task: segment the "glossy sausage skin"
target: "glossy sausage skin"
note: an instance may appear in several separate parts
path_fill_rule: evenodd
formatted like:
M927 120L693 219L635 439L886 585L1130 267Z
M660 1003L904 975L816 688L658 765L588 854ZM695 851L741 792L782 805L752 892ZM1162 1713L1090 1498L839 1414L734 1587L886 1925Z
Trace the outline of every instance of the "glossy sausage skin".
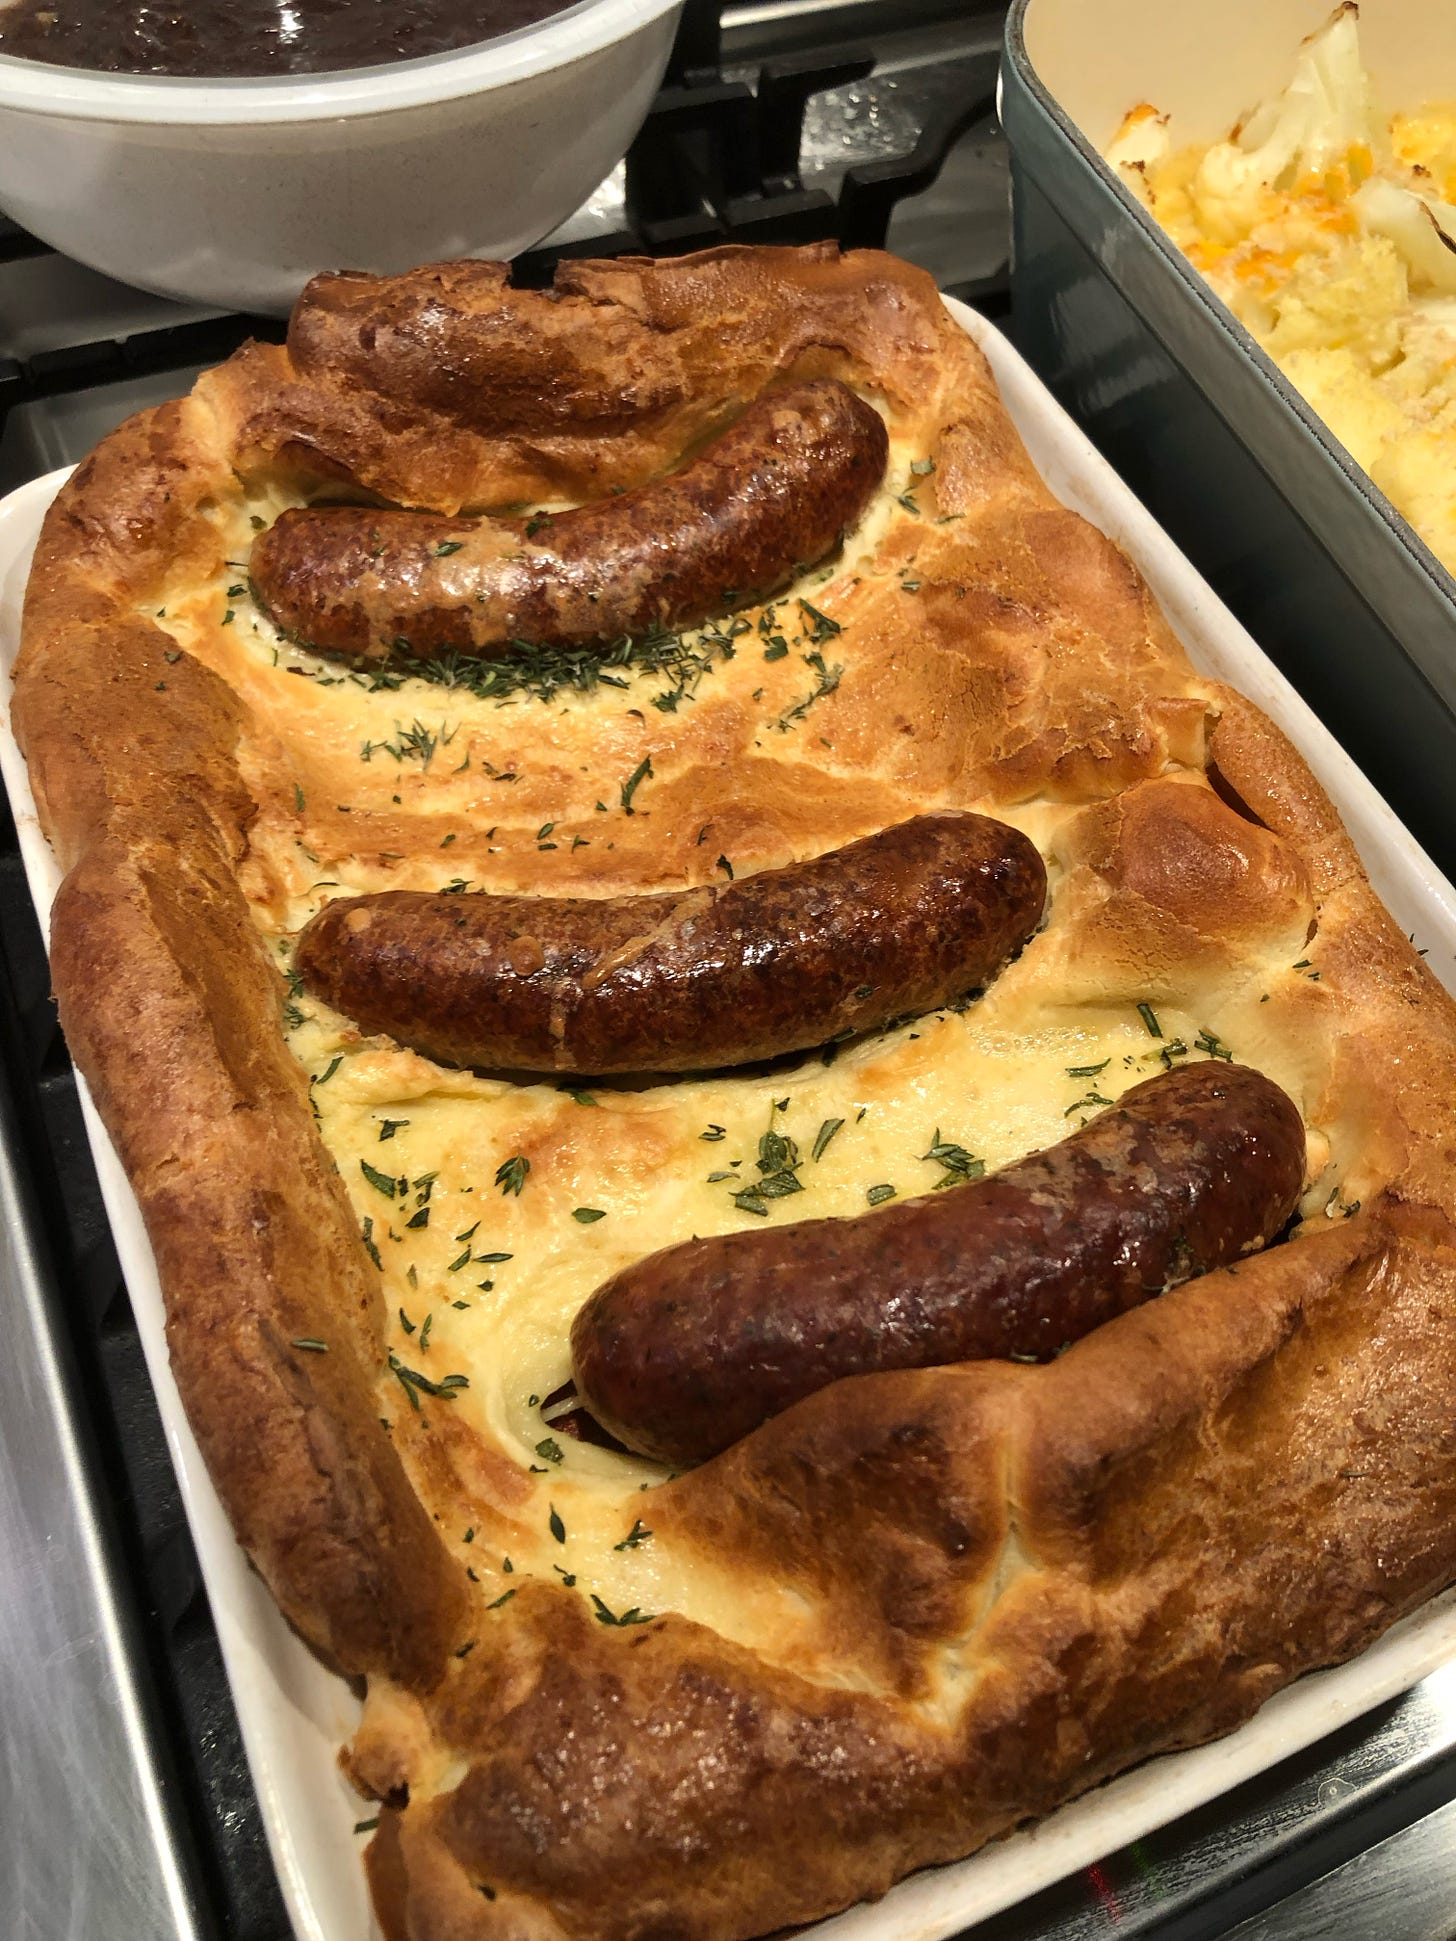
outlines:
M571 1330L576 1385L590 1414L623 1444L679 1466L705 1460L801 1399L843 1376L1009 1356L1045 1358L1121 1312L1271 1240L1291 1217L1304 1179L1305 1132L1298 1110L1278 1086L1250 1068L1214 1061L1178 1067L1130 1089L1116 1106L1061 1142L982 1180L849 1219L824 1219L691 1241L651 1255L598 1288Z
M250 572L259 601L285 633L322 653L360 660L406 653L427 658L451 651L490 655L517 641L548 645L577 645L687 626L776 591L831 551L864 509L884 475L889 441L880 416L837 380L822 379L771 392L750 404L736 423L680 470L639 489L546 518L476 519L352 506L287 511L254 543Z
M1017 830L972 813L923 815L813 860L694 890L603 899L398 892L331 902L304 928L294 960L306 986L369 1032L382 1032L446 1064L581 1074L714 1069L806 1048L950 1001L985 983L1038 925L1045 900L1046 872L1034 845Z

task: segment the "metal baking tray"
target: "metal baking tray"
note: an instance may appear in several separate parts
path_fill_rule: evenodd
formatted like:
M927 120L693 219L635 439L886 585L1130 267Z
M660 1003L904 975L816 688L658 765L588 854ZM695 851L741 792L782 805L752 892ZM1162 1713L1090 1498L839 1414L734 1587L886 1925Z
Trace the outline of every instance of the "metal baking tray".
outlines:
M1169 6L1166 0L1015 0L1008 14L1001 78L1001 116L1011 147L1013 335L1023 353L1444 867L1456 868L1456 582L1099 157L1127 110L1144 99L1169 112L1175 145L1223 138L1242 112L1285 85L1299 41L1327 19L1332 0L1226 0L1216 9ZM1359 30L1366 62L1387 111L1456 95L1456 10L1416 0L1363 0Z
M363 1941L378 1934L368 1907L353 1823L369 1814L340 1777L335 1754L358 1718L350 1688L322 1668L285 1622L232 1536L186 1421L168 1364L161 1289L135 1198L83 1086L88 1134L217 1623L270 1844L295 1931L305 1941ZM1308 1676L1275 1697L1241 1730L1215 1743L1147 1763L1037 1824L955 1865L916 1874L874 1905L861 1904L811 1931L837 1941L936 1941L996 1913L1238 1786L1456 1661L1456 1594L1448 1593L1413 1614L1352 1663ZM1401 924L1432 950L1432 968L1456 989L1456 893L1325 729L1063 412L997 329L961 304L950 310L985 351L1014 421L1054 494L1109 535L1139 565L1196 665L1256 700L1294 741L1337 803L1380 894ZM0 504L0 769L10 797L31 891L44 927L60 875L39 828L24 764L9 730L8 685L29 561L45 508L66 474L60 471L24 487Z

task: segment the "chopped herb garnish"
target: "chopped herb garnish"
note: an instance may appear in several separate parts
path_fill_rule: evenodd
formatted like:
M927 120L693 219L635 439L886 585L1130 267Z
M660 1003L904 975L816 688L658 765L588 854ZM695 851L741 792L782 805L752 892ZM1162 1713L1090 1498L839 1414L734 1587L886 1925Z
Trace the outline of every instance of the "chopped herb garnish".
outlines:
M594 1607L594 1614L601 1623L611 1626L623 1627L651 1622L655 1614L642 1612L639 1607L633 1607L619 1615L613 1612L596 1593L591 1593L591 1600Z
M730 860L724 855L720 854L716 861L715 866L726 874L731 883L734 879L734 871Z
M629 815L634 813L633 798L641 782L652 777L653 773L650 755L647 755L620 789L620 801L622 809Z
M469 1379L464 1374L449 1374L436 1381L405 1365L392 1352L388 1358L389 1366L409 1397L413 1408L418 1411L420 1407L417 1391L441 1399L454 1399L456 1392L469 1386Z
M489 1612L500 1608L516 1595L516 1587L510 1587L501 1596L485 1607ZM489 1898L495 1898L492 1893Z
M813 644L818 645L842 632L841 623L812 606L809 602L800 598L797 603L803 613L811 624L812 632L810 637Z
M1149 1034L1156 1038L1162 1038L1164 1034L1156 1016L1150 1004L1146 1002L1139 1002L1136 1008Z
M569 1094L573 1101L582 1107L595 1107L598 1102L589 1092L572 1090Z
M620 1552L639 1547L641 1543L651 1538L653 1532L637 1519L627 1537L612 1547L615 1551Z
M811 1151L811 1158L816 1162L822 1158L823 1154L832 1140L844 1123L843 1117L823 1120L816 1136Z
M832 667L826 665L821 654L816 651L804 657L806 662L817 675L816 683L809 693L780 715L773 725L777 732L787 733L790 726L803 718L816 702L837 690L844 671L842 664L837 664Z
M591 1224L606 1217L604 1210L588 1207L580 1207L573 1210L573 1218L581 1224Z
M320 1353L328 1352L327 1343L321 1339L311 1337L293 1338L291 1345L297 1349Z
M497 1169L494 1182L504 1195L520 1195L530 1168L530 1160L518 1153L508 1159Z
M380 1822L378 1815L355 1823L352 1830L356 1835L372 1831L378 1827ZM256 524L261 526L262 522L254 520Z
M742 1210L758 1215L766 1214L766 1201L794 1194L805 1190L796 1175L802 1163L796 1141L771 1129L760 1137L756 1164L761 1177L733 1195L734 1203ZM788 1099L775 1103L775 1110L786 1109Z
M1090 1109L1112 1105L1114 1101L1092 1090L1065 1110L1064 1117L1070 1116L1074 1113Z
M399 1130L409 1126L410 1121L386 1119L380 1123L379 1136L379 1143L394 1138Z
M1195 1040L1195 1048L1204 1051L1210 1058L1221 1059L1231 1062L1233 1057L1231 1049L1227 1047L1218 1035L1210 1031L1205 1027L1200 1027L1199 1034Z
M338 1054L332 1060L323 1073L312 1078L310 1083L316 1086L327 1083L335 1073L343 1061L342 1054Z
M416 1331L416 1324L412 1322L401 1306L398 1311L400 1323L407 1335L413 1335Z
M878 1205L896 1196L896 1189L892 1184L885 1183L872 1186L866 1191L866 1199L871 1206Z
M567 1571L558 1564L551 1567L561 1576L564 1586L568 1588L574 1587L577 1580L575 1574Z
M1110 1057L1097 1064L1070 1068L1066 1068L1067 1076L1075 1078L1093 1078L1100 1075L1111 1062Z
M428 1226L431 1208L426 1205L419 1208L406 1224L407 1229L413 1229L422 1228Z
M453 1273L459 1271L471 1261L471 1249L467 1246L463 1252L447 1266L447 1272Z
M464 542L456 541L442 541L435 549L435 557L442 558L450 556L462 549Z
M368 1161L360 1160L361 1170L368 1183L383 1195L391 1199L395 1199L398 1183L394 1178L373 1167Z
M743 1211L759 1217L767 1217L768 1209L765 1198L753 1186L737 1192L732 1196L735 1204Z
M365 1217L362 1223L361 1234L362 1241L365 1248L377 1269L382 1270L382 1261L377 1245L373 1239L373 1220L369 1217Z
M564 1544L566 1540L566 1533L564 1524L553 1504L549 1512L548 1526L551 1534L558 1543Z
M377 742L367 741L361 745L360 759L368 763L376 752L388 754L400 765L407 760L418 761L423 768L428 768L438 747L448 746L459 729L448 730L442 725L437 734L415 718L407 729L396 722L394 739Z
M563 1452L558 1442L553 1438L548 1436L535 1445L535 1453L544 1460L554 1464L560 1464L563 1460Z
M726 1137L726 1130L723 1126L710 1122L708 1129L699 1135L700 1140L711 1143L719 1142Z
M934 1134L931 1147L926 1154L920 1156L922 1160L937 1163L945 1169L943 1176L936 1182L936 1190L981 1178L985 1172L985 1162L974 1156L962 1146L942 1140L938 1126Z
M922 477L932 474L935 470L935 461L933 457L928 456L924 458L911 461L909 470L913 475Z

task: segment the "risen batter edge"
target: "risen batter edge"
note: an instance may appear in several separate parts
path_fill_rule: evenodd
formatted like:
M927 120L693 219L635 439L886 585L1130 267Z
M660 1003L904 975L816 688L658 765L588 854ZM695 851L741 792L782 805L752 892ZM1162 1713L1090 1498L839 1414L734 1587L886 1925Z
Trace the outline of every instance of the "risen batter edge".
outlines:
M47 831L68 872L52 917L52 965L64 1026L138 1193L161 1268L177 1382L234 1525L292 1622L371 1695L350 1769L386 1803L369 1864L390 1936L733 1941L828 1913L919 1866L956 1857L1144 1756L1225 1732L1299 1671L1347 1657L1456 1576L1456 1234L1452 1227L1456 1009L1380 907L1328 802L1285 739L1245 701L1192 675L1133 569L1036 480L976 353L921 275L888 258L817 250L562 266L555 297L511 290L497 266L449 265L393 280L326 279L296 312L287 350L247 346L184 401L131 420L82 466L47 519L31 584L13 710ZM937 469L923 496L952 524L921 542L914 631L885 582L859 591L867 639L898 635L905 677L847 678L819 714L857 790L795 804L794 773L738 854L814 853L916 802L1083 804L1059 826L1060 908L1080 939L1075 963L1045 939L1043 980L1108 984L1172 960L1214 988L1308 944L1320 975L1279 984L1270 1008L1304 1082L1301 1109L1338 1159L1337 1206L1318 1201L1291 1242L1113 1322L1045 1368L986 1365L841 1382L650 1497L655 1538L750 1586L779 1582L813 1608L817 1655L732 1642L679 1615L628 1628L598 1624L576 1590L532 1574L490 1618L435 1521L452 1496L429 1447L379 1429L385 1334L379 1283L279 1026L280 987L238 881L259 809L237 765L251 722L228 686L137 613L182 561L213 568L212 508L258 475L354 479L386 498L439 508L591 494L649 476L779 371L844 375L933 440ZM597 890L651 878L652 828L627 824L615 864L592 863Z

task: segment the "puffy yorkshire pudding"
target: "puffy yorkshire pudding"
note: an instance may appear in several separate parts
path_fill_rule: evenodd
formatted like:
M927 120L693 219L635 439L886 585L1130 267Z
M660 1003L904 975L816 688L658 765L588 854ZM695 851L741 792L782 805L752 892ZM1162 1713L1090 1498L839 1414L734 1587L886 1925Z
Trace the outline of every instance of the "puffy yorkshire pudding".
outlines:
M966 1853L1147 1756L1227 1732L1291 1678L1354 1653L1456 1576L1456 1012L1376 899L1337 816L1283 736L1246 699L1193 671L1137 572L1032 470L977 352L925 276L878 254L719 249L670 262L564 263L550 292L517 290L503 265L443 264L402 277L319 278L303 295L284 346L246 348L106 440L60 492L35 557L13 706L46 830L68 872L51 923L60 1010L149 1224L169 1307L175 1374L234 1527L284 1612L369 1691L347 1755L358 1786L381 1805L367 1863L385 1933L412 1941L737 1941L808 1921ZM672 1267L677 1326L705 1287L698 1259L781 1318L817 1374L707 1454L702 1415L680 1366L612 1393L698 1408L679 1474L593 1422L572 1382L573 1324L597 1291ZM677 503L717 445L759 482L779 449L762 427L807 394L879 465L747 581L675 604L672 548L654 555L639 507ZM1031 1341L992 1328L926 1352L936 1366L830 1362L821 1301L868 1234L889 1330L917 1327L926 1222L993 1204L1023 1263L1018 1288L1044 1265ZM543 527L630 549L652 623L512 641L516 622L470 630L498 583L446 571L481 533L549 607ZM370 615L362 635L303 637L302 608L280 613L290 534L331 574L327 600ZM1108 1191L1081 1225L1123 1263L1113 1288L1077 1229L1087 1169ZM737 500L720 495L690 544L732 546ZM593 1396L606 1325L592 1306L575 1371ZM395 640L393 620L462 613L460 635ZM880 981L933 959L936 978L889 1003ZM404 1040L468 1003L473 1036ZM394 1010L366 1012L363 985L388 973Z

